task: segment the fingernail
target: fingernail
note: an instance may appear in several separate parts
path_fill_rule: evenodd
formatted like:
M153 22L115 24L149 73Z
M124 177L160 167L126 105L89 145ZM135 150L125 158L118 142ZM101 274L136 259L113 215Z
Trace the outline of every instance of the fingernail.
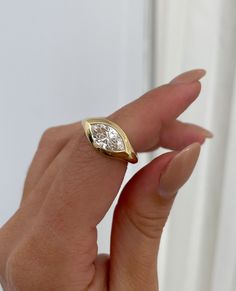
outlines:
M214 134L210 131L206 129L202 128L201 127L201 132L204 137L209 138L213 138L214 136Z
M197 81L204 77L206 75L206 71L203 69L196 69L194 70L190 70L192 71L185 72L174 78L170 83L173 84L178 84L191 83L195 81Z
M191 175L194 169L198 159L200 152L200 143L193 143L184 149L175 156L170 162L165 170L162 174L160 179L159 190L159 195L165 198L169 198L173 197L180 188L184 185Z

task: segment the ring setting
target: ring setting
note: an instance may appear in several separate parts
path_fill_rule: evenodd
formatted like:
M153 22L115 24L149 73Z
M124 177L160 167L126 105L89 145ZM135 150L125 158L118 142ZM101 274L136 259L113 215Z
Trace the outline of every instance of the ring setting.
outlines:
M124 131L115 123L105 118L89 118L91 119L86 119L82 121L82 125L84 129L87 138L94 148L100 152L111 157L127 161L131 163L137 163L138 161L137 155L134 150L130 143L128 138Z

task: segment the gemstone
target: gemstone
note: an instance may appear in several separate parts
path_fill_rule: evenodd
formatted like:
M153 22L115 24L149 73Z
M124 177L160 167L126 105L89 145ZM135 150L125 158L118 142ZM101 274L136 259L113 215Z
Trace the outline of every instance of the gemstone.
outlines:
M96 124L92 124L91 127L91 131L93 140L96 145L100 148L110 151L123 151L125 150L125 146L122 138L118 132L117 131L117 130L110 126L105 124L98 123Z

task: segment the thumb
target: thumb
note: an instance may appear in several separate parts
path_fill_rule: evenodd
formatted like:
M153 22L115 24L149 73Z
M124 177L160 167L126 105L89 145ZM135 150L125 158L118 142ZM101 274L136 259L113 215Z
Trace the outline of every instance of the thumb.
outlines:
M157 255L162 231L168 217L175 195L180 187L188 180L196 164L200 151L200 144L194 143L180 152L171 152L163 155L155 159L133 176L123 190L115 210L113 222L111 242L110 281L111 285L114 290L158 290L157 275Z

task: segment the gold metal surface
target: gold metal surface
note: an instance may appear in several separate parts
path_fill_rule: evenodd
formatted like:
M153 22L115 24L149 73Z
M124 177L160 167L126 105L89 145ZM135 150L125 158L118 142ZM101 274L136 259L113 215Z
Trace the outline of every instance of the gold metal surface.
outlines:
M103 118L88 118L90 119L83 120L82 123L85 133L90 143L92 144L95 149L102 153L111 157L127 161L131 163L137 163L138 161L138 157L129 141L129 140L127 136L123 130L115 123L107 119ZM110 126L116 130L118 132L122 139L125 147L125 151L111 151L101 148L94 142L91 130L91 125L93 125L94 124L102 124Z

